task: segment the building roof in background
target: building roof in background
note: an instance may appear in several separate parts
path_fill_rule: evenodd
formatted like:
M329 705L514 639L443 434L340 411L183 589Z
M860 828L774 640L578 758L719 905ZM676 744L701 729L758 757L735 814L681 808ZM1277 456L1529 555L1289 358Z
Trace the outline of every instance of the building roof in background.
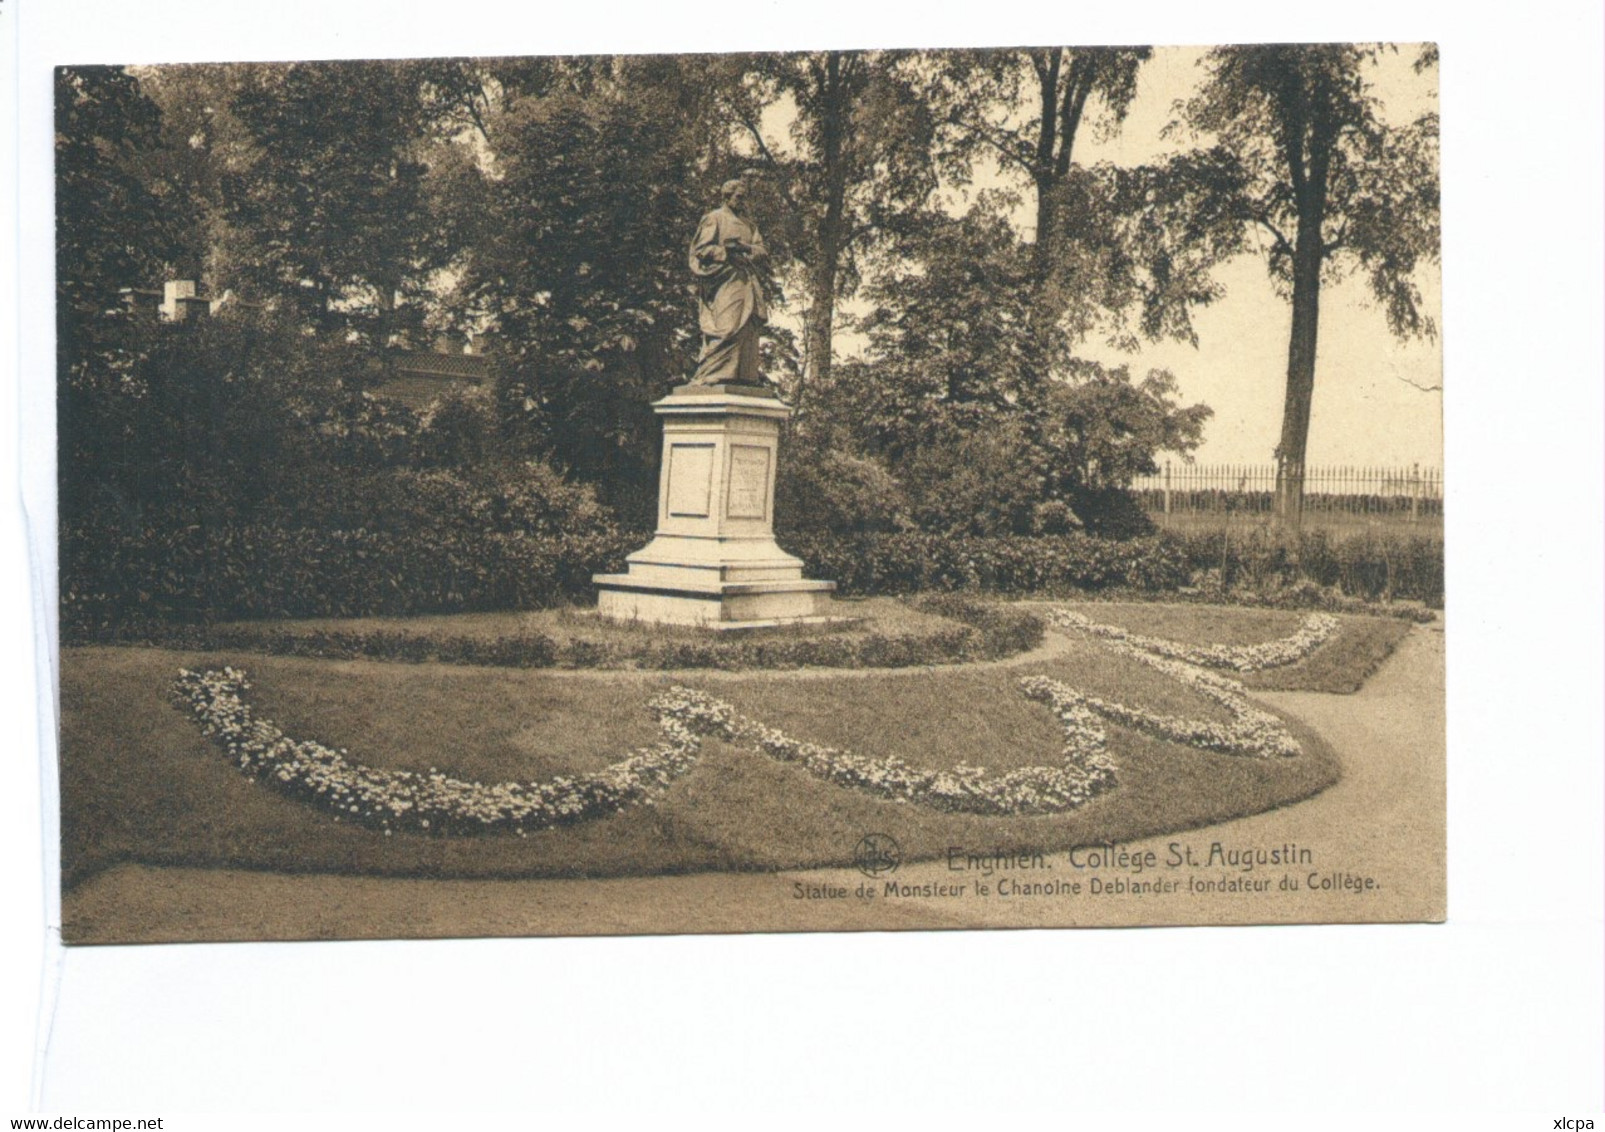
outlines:
M423 410L436 400L457 390L487 386L494 380L495 371L490 359L483 355L438 351L395 351L388 356L389 377L373 390L374 395L398 401L417 411Z
M397 374L444 377L481 382L491 379L494 372L488 358L483 355L429 351L399 351L391 355L391 369Z

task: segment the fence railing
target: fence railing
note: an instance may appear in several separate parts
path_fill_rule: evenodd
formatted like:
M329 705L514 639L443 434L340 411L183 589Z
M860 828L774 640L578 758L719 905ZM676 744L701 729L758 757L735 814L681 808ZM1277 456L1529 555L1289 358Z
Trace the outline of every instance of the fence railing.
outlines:
M1442 469L1417 465L1406 467L1308 466L1304 472L1304 515L1385 519L1396 521L1440 520L1443 513ZM1187 464L1167 462L1157 475L1138 477L1131 486L1144 508L1156 517L1180 515L1270 514L1274 509L1276 470L1274 464Z

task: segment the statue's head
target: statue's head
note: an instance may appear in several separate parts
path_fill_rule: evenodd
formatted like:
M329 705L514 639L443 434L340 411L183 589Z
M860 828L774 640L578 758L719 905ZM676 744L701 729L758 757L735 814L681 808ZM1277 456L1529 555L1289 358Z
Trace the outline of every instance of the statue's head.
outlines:
M746 186L743 180L737 178L725 181L721 187L721 194L724 205L736 211L746 202Z

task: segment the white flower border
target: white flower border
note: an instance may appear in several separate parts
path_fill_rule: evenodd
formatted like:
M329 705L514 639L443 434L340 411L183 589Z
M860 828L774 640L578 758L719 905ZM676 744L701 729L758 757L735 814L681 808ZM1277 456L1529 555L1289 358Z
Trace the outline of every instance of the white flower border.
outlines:
M1239 682L1186 663L1152 655L1122 642L1108 642L1113 648L1172 677L1220 705L1232 717L1228 723L1176 717L1076 693L1086 707L1114 721L1182 745L1221 753L1260 758L1298 756L1302 748L1279 718L1250 704Z
M612 814L631 806L648 802L696 764L700 746L694 726L702 727L703 699L681 702L672 691L647 705L657 715L664 737L658 745L642 748L595 773L573 777L559 776L545 782L487 784L454 778L431 769L428 773L370 767L350 760L347 754L312 741L292 741L270 722L256 718L242 697L251 686L242 671L227 668L203 673L181 670L174 693L200 721L203 733L214 740L252 781L264 776L281 791L333 811L337 820L350 820L391 831L400 828L429 832L527 832Z
M794 762L819 778L886 798L944 810L1000 815L1056 812L1077 807L1115 784L1113 764L1104 748L1105 732L1071 689L1041 676L1021 680L1026 695L1050 705L1065 732L1064 765L1023 768L997 777L963 762L949 771L921 770L895 757L875 759L791 739L779 731L737 715L729 705L702 692L678 686L648 702L666 739L592 774L537 783L482 784L441 774L374 768L351 760L346 751L288 738L272 723L255 717L243 697L251 686L242 671L229 668L201 673L182 670L173 690L200 723L204 734L223 748L252 782L263 777L285 793L333 811L336 818L376 826L389 833L398 828L434 833L527 832L606 816L638 804L649 804L673 781L695 766L704 735L748 745L779 761Z
M1228 669L1246 673L1293 664L1307 657L1334 634L1340 626L1338 619L1328 614L1317 613L1307 616L1293 635L1273 641L1244 646L1211 645L1198 646L1167 639L1139 635L1113 625L1095 622L1081 613L1055 608L1047 613L1048 620L1058 628L1083 631L1112 642L1200 667Z
M729 711L728 706L712 699L689 725L730 743L749 746L778 761L795 764L820 779L896 802L916 804L944 811L1002 816L1053 813L1079 807L1115 785L1115 766L1105 748L1107 734L1073 689L1039 675L1020 680L1025 696L1046 703L1058 718L1065 737L1062 765L1025 767L999 775L989 775L985 768L961 762L950 770L920 769L894 756L878 759L790 738L781 731ZM686 697L701 695L679 687L675 691Z
M1256 758L1297 756L1302 748L1279 718L1250 704L1239 681L1205 670L1203 663L1245 671L1294 663L1324 643L1339 625L1330 615L1314 614L1289 638L1252 646L1195 646L1134 634L1066 609L1053 609L1047 618L1058 629L1092 635L1113 650L1165 673L1222 706L1229 722L1179 718L1091 696L1042 675L1021 679L1022 692L1052 709L1065 736L1062 765L1025 767L996 776L965 762L943 771L920 769L894 756L878 759L799 740L735 712L731 706L704 693L678 685L648 702L664 738L594 773L542 782L485 784L442 774L375 768L350 760L346 751L288 738L273 723L255 717L243 696L251 687L243 672L232 668L201 673L182 669L173 691L250 780L265 776L283 792L333 811L335 817L381 828L387 835L398 828L434 833L527 832L599 818L652 801L673 782L696 766L703 736L746 746L836 785L895 801L947 811L1001 816L1055 813L1080 807L1117 784L1101 718L1192 748Z

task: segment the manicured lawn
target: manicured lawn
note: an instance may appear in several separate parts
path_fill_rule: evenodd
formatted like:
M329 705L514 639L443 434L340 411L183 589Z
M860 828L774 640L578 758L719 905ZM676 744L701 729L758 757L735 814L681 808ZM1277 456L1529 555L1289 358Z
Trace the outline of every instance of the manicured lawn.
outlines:
M531 780L597 769L658 736L645 701L676 682L699 688L793 737L936 768L967 762L998 771L1059 761L1063 737L1048 710L1019 693L1018 677L1042 673L1090 693L1172 714L1222 719L1220 708L1150 668L1086 641L1074 641L1054 660L1009 667L831 673L562 673L449 665L186 653L144 648L70 648L62 653L63 874L68 886L117 861L380 875L495 877L610 875L845 864L866 832L890 833L909 859L940 856L951 846L1045 851L1205 825L1301 800L1337 780L1337 764L1321 740L1294 723L1305 753L1294 759L1260 760L1201 752L1109 725L1119 786L1076 812L1028 817L981 817L892 803L825 782L760 754L708 741L700 764L651 806L528 836L440 837L357 827L245 778L167 697L178 668L241 666L251 673L253 708L295 739L316 739L370 765L439 770L482 781Z

